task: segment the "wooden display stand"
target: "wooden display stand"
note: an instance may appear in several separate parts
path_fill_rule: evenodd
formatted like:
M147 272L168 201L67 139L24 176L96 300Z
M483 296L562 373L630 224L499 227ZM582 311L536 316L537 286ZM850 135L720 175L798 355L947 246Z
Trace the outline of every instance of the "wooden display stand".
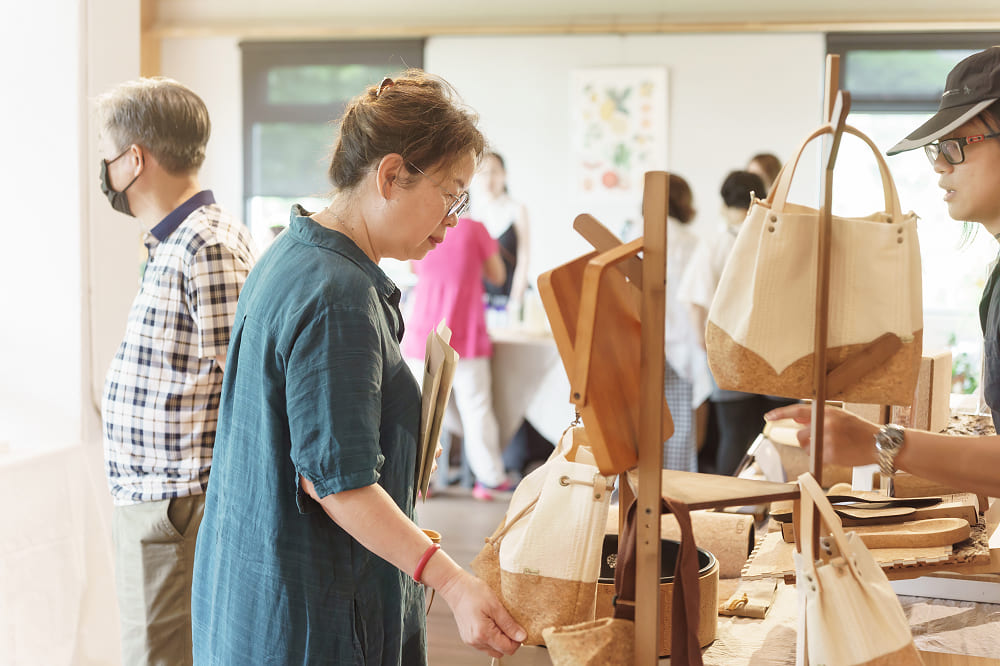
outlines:
M658 641L661 625L659 596L660 560L660 498L663 493L696 509L745 505L799 497L796 485L720 476L662 470L662 444L672 431L670 415L663 396L664 366L664 306L666 271L668 174L664 172L646 173L643 204L644 238L624 245L589 215L579 216L573 226L598 250L540 276L539 289L571 386L571 400L580 412L602 474L621 473L619 505L623 513L633 499L625 472L634 468L637 479L637 528L635 641L636 664L650 665L658 662ZM626 352L638 333L638 358Z

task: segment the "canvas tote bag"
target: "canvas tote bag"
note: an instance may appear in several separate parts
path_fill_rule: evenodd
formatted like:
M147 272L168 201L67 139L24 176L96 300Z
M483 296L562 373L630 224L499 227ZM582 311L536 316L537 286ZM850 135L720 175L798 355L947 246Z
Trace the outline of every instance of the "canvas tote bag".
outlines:
M471 563L475 573L491 587L511 614L527 631L526 645L543 645L543 628L594 620L596 611L596 596L605 526L615 477L601 475L584 445L571 451L574 428L562 435L557 448L543 465L522 479L513 494L504 520Z
M907 618L885 574L857 535L852 532L845 534L840 522L819 485L810 474L806 473L798 478L801 494L801 553L795 553L797 586L805 598L805 639L810 664L829 666L915 666L923 663L914 645ZM813 535L818 533L828 557L821 561L813 551ZM818 524L813 520L813 506L818 509L821 520Z
M709 312L706 339L710 368L720 388L796 398L813 396L813 362L820 211L786 201L800 157L810 141L833 131L827 124L809 136L779 174L767 199L753 200L724 270ZM862 403L908 405L912 403L922 349L922 305L920 256L914 212L902 214L898 194L887 166L875 144L857 129L847 126L844 131L861 139L871 148L878 164L886 209L863 218L832 217L827 371L887 332L901 339L903 347L887 361L844 390L827 398Z

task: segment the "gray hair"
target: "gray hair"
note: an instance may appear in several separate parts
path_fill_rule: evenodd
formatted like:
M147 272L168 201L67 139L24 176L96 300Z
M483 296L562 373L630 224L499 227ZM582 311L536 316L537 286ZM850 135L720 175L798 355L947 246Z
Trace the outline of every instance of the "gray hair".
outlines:
M155 77L126 82L99 96L95 101L99 125L120 152L133 144L139 145L150 153L167 172L175 174L198 170L204 162L206 145L210 136L211 126L207 108L201 98L187 87L169 78Z

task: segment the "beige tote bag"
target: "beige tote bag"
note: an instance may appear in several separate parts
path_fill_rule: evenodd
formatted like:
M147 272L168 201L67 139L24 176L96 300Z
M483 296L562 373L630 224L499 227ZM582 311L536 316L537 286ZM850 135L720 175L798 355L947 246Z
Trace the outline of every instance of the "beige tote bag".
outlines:
M471 564L475 573L491 586L511 614L528 632L524 645L543 645L543 628L595 620L596 597L604 533L615 477L602 475L591 457L586 463L587 449L583 445L571 453L572 429L561 438L555 451L543 465L522 479L512 496L505 518Z
M780 173L767 199L753 201L723 272L709 312L706 339L710 368L720 388L796 398L813 396L813 362L820 211L786 201L801 154L810 142L832 130L827 124L810 135ZM903 346L886 361L841 392L828 394L828 399L865 403L911 405L922 351L922 304L920 256L915 213L902 214L898 195L888 167L873 141L849 125L844 132L858 137L872 149L878 164L886 209L863 218L832 217L832 226L827 363L828 372L887 332L897 335Z
M796 585L805 596L805 638L809 663L831 666L919 666L922 661L914 645L907 618L886 576L867 548L853 531L846 534L819 484L806 472L798 479L801 492L801 553L796 553ZM818 534L828 554L822 561L813 550L813 534ZM818 509L821 520L818 525L813 519L813 507Z

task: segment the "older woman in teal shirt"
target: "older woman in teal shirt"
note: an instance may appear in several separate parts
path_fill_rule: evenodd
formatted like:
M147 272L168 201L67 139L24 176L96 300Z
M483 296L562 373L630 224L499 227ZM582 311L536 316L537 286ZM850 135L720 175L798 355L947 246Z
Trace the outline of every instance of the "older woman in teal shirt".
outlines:
M437 590L452 609L463 640L495 657L514 653L525 634L486 586L437 549L414 523L415 467L420 406L419 389L398 349L403 331L398 289L377 265L380 258L419 259L441 242L467 204L467 186L485 144L471 113L458 106L445 83L416 70L362 93L346 109L329 174L337 190L328 208L314 214L294 206L290 224L250 274L239 302L229 352L212 473L196 556L192 605L195 662L207 664L426 664L423 582Z

